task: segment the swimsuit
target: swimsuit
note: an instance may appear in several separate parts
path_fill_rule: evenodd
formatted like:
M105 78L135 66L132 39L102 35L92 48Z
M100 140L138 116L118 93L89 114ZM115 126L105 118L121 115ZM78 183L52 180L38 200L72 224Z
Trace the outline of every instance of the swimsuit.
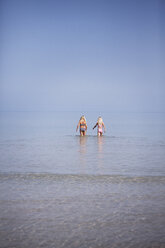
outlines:
M80 126L80 131L85 132L86 130L86 124L85 123L81 123Z
M98 124L98 132L102 133L103 132L102 125L103 124Z

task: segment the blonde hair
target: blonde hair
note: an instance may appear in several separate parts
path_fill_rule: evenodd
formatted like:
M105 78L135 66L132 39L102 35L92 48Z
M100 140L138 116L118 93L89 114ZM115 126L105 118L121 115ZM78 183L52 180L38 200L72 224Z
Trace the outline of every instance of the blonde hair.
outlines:
M103 122L103 121L102 117L99 117L97 121L99 123L97 124L102 124Z
M80 117L80 121L83 120L86 122L86 119L84 115Z

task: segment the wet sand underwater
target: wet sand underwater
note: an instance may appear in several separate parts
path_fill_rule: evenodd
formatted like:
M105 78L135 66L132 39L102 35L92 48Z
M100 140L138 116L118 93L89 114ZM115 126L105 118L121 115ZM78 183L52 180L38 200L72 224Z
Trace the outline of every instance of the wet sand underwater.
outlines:
M6 248L10 247L23 248L49 247L68 248L86 247L97 248L126 247L165 248L165 237L164 233L165 221L164 195L165 177L133 177L94 175L75 175L41 174L0 174L1 183L0 192L0 230L0 247Z

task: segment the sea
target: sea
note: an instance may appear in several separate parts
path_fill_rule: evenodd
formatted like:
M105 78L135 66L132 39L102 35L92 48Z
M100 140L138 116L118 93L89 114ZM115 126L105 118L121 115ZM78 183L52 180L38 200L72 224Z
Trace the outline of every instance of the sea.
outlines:
M165 113L113 112L103 112L91 111L83 112L75 111L25 112L0 112L0 248L165 248ZM80 137L76 127L81 115L85 115L88 127L86 137ZM97 137L97 129L92 129L101 114L107 131L101 137Z

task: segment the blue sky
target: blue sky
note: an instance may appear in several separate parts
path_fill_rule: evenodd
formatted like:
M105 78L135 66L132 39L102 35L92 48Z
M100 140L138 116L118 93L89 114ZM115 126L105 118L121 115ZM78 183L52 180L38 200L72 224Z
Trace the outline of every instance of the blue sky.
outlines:
M89 110L110 111L165 111L164 56L164 50L165 34L164 30L165 20L165 1L161 0L86 0L27 0L1 0L0 4L0 51L1 55L0 64L0 110L19 111L25 110L29 111L34 110L74 110L85 111Z

